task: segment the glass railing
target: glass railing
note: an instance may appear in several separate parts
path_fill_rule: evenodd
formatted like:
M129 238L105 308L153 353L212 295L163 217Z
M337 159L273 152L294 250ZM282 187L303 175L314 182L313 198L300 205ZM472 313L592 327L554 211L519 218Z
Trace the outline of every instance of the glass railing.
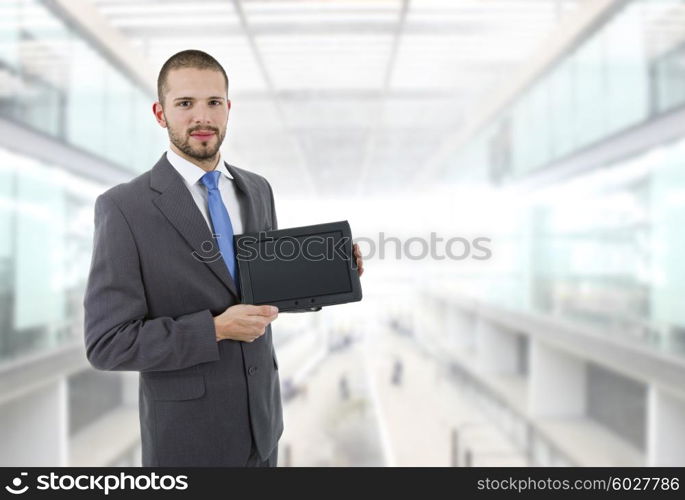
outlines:
M466 144L444 163L443 169L447 178L460 179L466 177L466 172L485 172L493 182L502 183L519 178L630 128L685 105L685 23L675 21L685 16L685 0L631 0L579 44L558 60Z
M0 362L41 350L50 349L81 338L83 330L82 300L90 262L93 224L93 207L95 198L105 187L77 177L55 166L46 164L0 149L0 268Z

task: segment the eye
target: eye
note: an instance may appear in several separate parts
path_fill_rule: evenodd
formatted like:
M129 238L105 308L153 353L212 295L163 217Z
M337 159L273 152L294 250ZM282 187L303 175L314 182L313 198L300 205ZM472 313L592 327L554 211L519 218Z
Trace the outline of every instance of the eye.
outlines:
M221 101L217 100L212 100L211 99L210 104L215 105L220 105L221 103Z
M176 103L177 106L186 107L185 104L190 104L190 101L186 100L182 101L180 101Z

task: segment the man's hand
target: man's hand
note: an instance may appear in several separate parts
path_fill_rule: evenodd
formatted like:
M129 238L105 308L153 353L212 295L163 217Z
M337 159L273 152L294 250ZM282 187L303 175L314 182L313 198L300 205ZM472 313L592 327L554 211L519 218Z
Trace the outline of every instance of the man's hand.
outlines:
M363 260L361 254L361 252L357 243L356 242L353 246L353 251L358 269L358 274L360 278L363 273Z
M259 306L246 304L239 304L227 308L224 312L219 315L214 317L214 322L216 334L216 340L231 339L246 342L252 342L257 338L264 334L267 326L278 317L278 309L276 306L264 305Z

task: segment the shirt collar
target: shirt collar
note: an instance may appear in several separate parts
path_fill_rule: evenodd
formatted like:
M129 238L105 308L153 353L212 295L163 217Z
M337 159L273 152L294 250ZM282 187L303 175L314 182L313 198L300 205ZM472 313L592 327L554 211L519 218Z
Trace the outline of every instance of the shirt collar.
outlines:
M171 164L179 173L189 185L193 185L197 183L206 172L201 168L177 154L170 148L166 151L167 159ZM220 152L219 153L219 160L215 169L230 179L233 179L224 162Z

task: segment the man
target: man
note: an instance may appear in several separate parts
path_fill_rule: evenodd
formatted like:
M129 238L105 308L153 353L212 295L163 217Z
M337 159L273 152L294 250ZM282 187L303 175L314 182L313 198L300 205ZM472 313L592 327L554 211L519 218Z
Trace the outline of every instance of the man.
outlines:
M228 77L218 61L202 51L188 50L175 54L162 66L158 79L158 100L152 107L157 122L168 131L171 146L151 170L100 195L96 200L93 256L85 297L85 342L88 359L96 369L140 371L139 400L143 466L277 466L278 441L283 430L278 364L272 341L271 323L278 317L277 307L241 304L232 235L278 228L271 186L263 177L223 162L219 149L224 139L231 102L228 98ZM354 249L360 276L363 270L357 244Z

